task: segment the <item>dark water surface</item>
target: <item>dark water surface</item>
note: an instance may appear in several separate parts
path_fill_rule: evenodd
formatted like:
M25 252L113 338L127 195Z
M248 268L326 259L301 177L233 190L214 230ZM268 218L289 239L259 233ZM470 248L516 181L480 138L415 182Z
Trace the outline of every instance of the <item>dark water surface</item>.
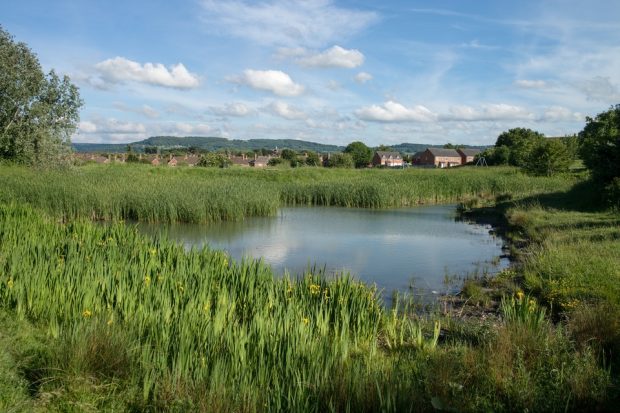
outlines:
M418 293L438 294L459 287L457 282L448 287L445 280L474 274L495 273L508 265L508 260L498 258L502 253L502 240L489 234L489 227L471 224L455 220L455 206L442 205L388 210L324 207L282 208L276 217L247 219L243 222L223 222L206 225L188 224L138 224L139 230L151 235L166 233L169 239L182 243L187 247L200 247L207 244L212 248L225 250L235 259L246 257L262 258L278 273L298 274L314 264L330 273L345 271L366 282L375 284L386 292L408 290L413 286Z

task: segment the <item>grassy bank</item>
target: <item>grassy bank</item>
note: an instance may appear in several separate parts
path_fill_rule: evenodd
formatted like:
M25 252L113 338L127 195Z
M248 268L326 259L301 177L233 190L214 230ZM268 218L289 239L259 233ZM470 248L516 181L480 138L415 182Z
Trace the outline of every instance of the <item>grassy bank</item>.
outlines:
M505 301L504 320L499 325L475 324L437 316L417 317L404 300L393 310L384 309L373 290L346 277L327 281L318 274L308 274L298 279L275 279L269 269L256 261L230 262L225 254L207 249L188 251L166 240L154 241L121 224L102 227L83 220L63 224L29 207L0 205L0 371L0 409L20 411L130 410L139 411L428 411L434 408L468 411L559 410L606 407L610 377L587 342L578 344L566 329L546 322L537 303L521 296Z
M575 182L571 177L529 177L512 168L460 168L452 170L351 170L316 168L303 168L288 170L269 169L263 170L232 168L224 170L208 168L161 168L144 165L92 165L63 171L40 171L16 167L0 166L0 201L18 201L41 208L49 213L70 218L84 217L91 219L134 219L143 221L180 222L206 222L222 220L239 220L251 216L266 216L274 214L280 205L316 205L377 208L409 206L421 204L457 202L480 194L493 196L509 193L521 196L568 188Z

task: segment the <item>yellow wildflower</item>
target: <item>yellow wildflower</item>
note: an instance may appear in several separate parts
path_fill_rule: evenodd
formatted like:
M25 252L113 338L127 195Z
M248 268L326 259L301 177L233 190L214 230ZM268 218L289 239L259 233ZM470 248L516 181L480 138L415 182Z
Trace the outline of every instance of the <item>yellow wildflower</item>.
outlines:
M107 325L110 326L113 324L113 319L111 318L107 321Z
M320 294L321 290L321 289L320 285L316 284L312 284L309 286L310 292L312 295L316 295Z
M144 277L144 283L147 285L145 286L149 286L151 282L151 280L150 275L149 277L148 275Z
M516 295L517 295L517 298L519 301L523 299L524 295L525 294L521 291L518 291Z
M92 316L92 312L90 310L86 309L85 309L82 314L83 317L86 318L90 318Z
M310 321L309 318L305 317L302 320L305 325L308 325Z
M153 256L155 256L157 252L157 249L155 248L151 248L149 251L149 253Z
M11 289L13 288L14 282L12 278L10 278L7 283L8 288Z

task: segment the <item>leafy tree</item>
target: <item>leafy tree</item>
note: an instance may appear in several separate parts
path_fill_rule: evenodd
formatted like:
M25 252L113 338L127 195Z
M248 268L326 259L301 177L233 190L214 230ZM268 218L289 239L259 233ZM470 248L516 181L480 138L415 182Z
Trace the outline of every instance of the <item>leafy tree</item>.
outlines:
M208 153L203 156L200 160L197 165L203 167L214 167L225 168L231 165L232 162L225 155L220 153L216 153L212 152L213 153Z
M573 160L573 157L569 148L561 139L546 139L535 147L529 154L525 161L524 168L528 173L541 176L550 176L562 172L567 172Z
M36 56L25 43L15 41L11 35L0 27L0 159L8 159L18 163L50 165L62 162L70 151L70 137L75 132L79 118L79 110L83 103L79 95L78 88L72 84L67 76L60 78L53 70L45 75Z
M307 156L305 161L307 166L321 166L322 162L319 156L316 152L308 152Z
M394 149L392 147L385 145L382 144L377 147L376 148L377 151L394 151Z
M350 154L346 153L336 153L331 155L327 161L326 167L343 168L354 168L354 162L353 158Z
M344 153L348 154L352 157L354 164L356 168L362 168L367 166L370 162L372 158L373 153L371 149L361 141L356 141L351 143L344 149Z
M544 135L531 129L521 128L513 128L499 135L495 145L496 149L503 146L508 149L510 153L508 163L514 166L524 166L532 150L540 144L544 140ZM506 148L501 150L505 152Z
M604 183L610 183L616 178L620 177L620 104L617 104L605 112L600 113L594 118L586 117L586 125L583 130L579 133L579 153L587 168L591 170L593 178L598 181Z
M283 149L280 156L282 159L289 160L294 160L297 156L297 152L293 151L295 150L287 149Z
M269 166L277 166L283 163L284 160L283 159L278 157L270 158L267 164Z

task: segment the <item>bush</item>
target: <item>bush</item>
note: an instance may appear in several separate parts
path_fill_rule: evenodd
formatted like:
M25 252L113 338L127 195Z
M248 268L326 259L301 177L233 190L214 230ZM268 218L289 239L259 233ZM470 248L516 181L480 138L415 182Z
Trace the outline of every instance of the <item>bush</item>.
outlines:
M570 150L562 140L554 139L546 139L537 145L529 154L525 160L523 167L528 173L539 176L550 176L562 172L567 172L573 160Z
M620 176L620 104L613 106L607 111L599 114L593 119L589 117L586 118L586 125L579 135L580 144L579 151L586 167L591 170L594 179L603 183L608 183Z

